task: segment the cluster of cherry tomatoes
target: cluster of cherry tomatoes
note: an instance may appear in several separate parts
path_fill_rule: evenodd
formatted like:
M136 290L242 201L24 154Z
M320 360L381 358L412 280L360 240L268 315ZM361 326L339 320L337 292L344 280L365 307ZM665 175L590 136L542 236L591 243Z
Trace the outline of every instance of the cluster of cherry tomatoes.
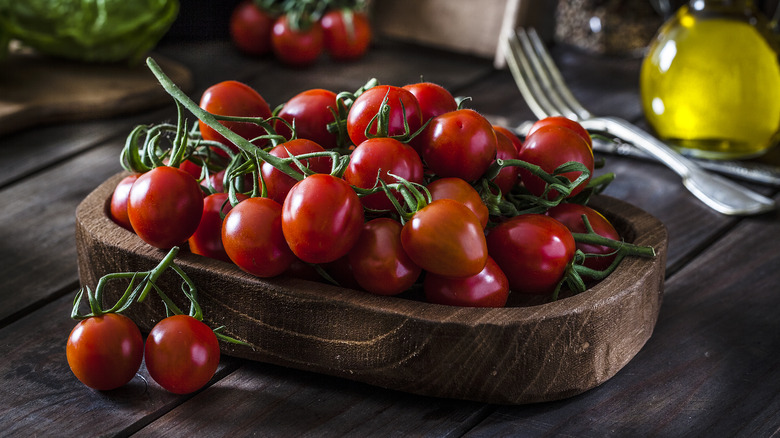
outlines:
M145 155L147 170L129 176L115 189L110 211L112 219L155 247L168 248L188 242L191 252L233 263L250 274L266 278L283 275L322 280L323 276L341 285L381 295L398 295L420 286L428 302L464 306L505 306L510 292L521 294L556 294L564 283L576 289L575 271L594 278L614 265L620 236L605 217L585 204L593 189L594 160L590 135L577 123L558 116L538 121L523 140L504 127L494 126L478 112L466 108L443 87L427 81L400 86L369 84L350 94L310 88L289 99L274 115L260 93L243 83L228 81L212 85L202 96L198 105L190 101L200 129L176 127L175 151L152 152L160 133L146 126L143 146L138 133L128 141L125 157ZM580 234L602 238L577 240ZM169 159L171 166L158 164Z
M293 66L307 66L315 63L323 52L327 53L332 59L342 61L358 59L364 55L370 46L372 35L372 28L367 16L355 1L334 0L315 2L310 1L246 0L234 8L230 21L230 34L232 42L242 51L250 55L257 56L273 53L275 57L284 63Z

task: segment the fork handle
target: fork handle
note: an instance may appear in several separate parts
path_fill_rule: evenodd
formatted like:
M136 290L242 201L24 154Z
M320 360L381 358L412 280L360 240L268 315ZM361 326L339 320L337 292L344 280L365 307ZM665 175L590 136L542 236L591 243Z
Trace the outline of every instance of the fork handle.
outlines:
M689 191L710 207L724 214L735 215L745 215L762 213L775 209L776 205L774 201L737 184L730 180L707 172L694 162L686 158L668 146L651 135L625 120L609 117L600 117L580 121L584 128L590 131L602 132L622 139L632 144L660 161L677 173L683 180L684 184Z

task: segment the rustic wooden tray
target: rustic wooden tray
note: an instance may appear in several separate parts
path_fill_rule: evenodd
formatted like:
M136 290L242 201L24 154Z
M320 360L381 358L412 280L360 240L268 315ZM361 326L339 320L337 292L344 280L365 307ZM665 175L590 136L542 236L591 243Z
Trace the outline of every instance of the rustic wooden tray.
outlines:
M579 394L608 380L633 358L651 335L661 306L668 232L660 221L632 205L601 195L590 204L603 212L629 242L653 246L658 254L654 259L628 257L611 276L582 294L541 305L495 309L463 308L430 304L397 297L383 297L321 283L283 277L265 281L244 273L233 265L181 251L176 261L197 284L206 322L213 327L226 325L226 333L246 341L253 347L222 344L224 354L326 374L416 394L503 404L519 404L556 400ZM114 224L106 214L111 192L123 175L119 173L102 184L79 205L76 212L76 235L80 282L93 288L103 274L151 269L166 252L150 247L133 234ZM143 304L132 306L128 313L147 332L165 314L159 299L151 295ZM162 277L160 284L174 296L180 287L177 277ZM107 300L116 300L124 286L107 292Z

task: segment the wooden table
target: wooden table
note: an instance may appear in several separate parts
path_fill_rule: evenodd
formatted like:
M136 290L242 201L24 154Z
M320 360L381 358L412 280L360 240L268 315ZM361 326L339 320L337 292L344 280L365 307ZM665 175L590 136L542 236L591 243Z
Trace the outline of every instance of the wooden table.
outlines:
M74 322L68 317L73 298L79 287L74 238L74 212L78 203L100 183L120 170L119 151L134 125L175 119L175 106L171 105L110 119L34 127L0 137L0 357L0 435L45 436L141 435L146 436L407 436L640 436L776 436L780 431L780 213L744 218L723 216L705 207L684 189L673 172L652 162L608 156L606 170L618 175L606 193L635 204L665 222L670 235L665 296L655 333L638 355L613 378L597 388L567 400L524 406L501 406L416 396L331 377L225 357L212 383L196 394L177 397L151 382L145 369L125 388L103 393L86 388L70 373L65 357L65 342ZM193 97L218 80L237 79L256 87L273 106L306 88L353 90L372 77L396 86L423 79L440 83L459 95L474 97L470 107L513 124L532 118L508 71L494 71L490 61L384 42L374 47L365 59L354 63L321 62L311 69L286 69L271 59L252 59L241 56L225 41L202 43L166 43L157 51L190 67L195 81ZM560 46L553 51L576 95L596 113L619 115L641 123L637 84L639 59L593 58ZM779 199L777 188L754 185L755 190Z

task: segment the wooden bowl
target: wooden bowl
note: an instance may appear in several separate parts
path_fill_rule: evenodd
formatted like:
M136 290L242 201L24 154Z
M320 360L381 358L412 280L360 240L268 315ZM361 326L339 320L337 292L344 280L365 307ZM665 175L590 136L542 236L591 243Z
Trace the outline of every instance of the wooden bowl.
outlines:
M233 265L195 255L183 248L176 260L197 285L206 323L213 327L226 326L225 333L248 342L252 347L222 343L223 354L360 381L381 387L423 395L504 404L521 404L562 399L579 394L608 380L632 359L653 333L662 299L667 240L667 231L660 221L632 205L602 195L593 199L591 205L605 214L628 242L655 247L656 258L627 257L612 275L583 293L554 302L532 306L492 309L443 306L395 297L385 297L311 281L283 277L267 280L252 277ZM111 192L123 175L119 173L102 184L79 205L76 212L76 236L81 284L95 287L99 278L107 273L149 270L166 254L146 244L132 233L112 223L107 214ZM133 305L126 313L146 332L165 315L160 299L151 295L143 303ZM180 295L180 281L173 275L164 275L158 283L173 296ZM106 302L113 304L127 285L117 285L106 292Z

